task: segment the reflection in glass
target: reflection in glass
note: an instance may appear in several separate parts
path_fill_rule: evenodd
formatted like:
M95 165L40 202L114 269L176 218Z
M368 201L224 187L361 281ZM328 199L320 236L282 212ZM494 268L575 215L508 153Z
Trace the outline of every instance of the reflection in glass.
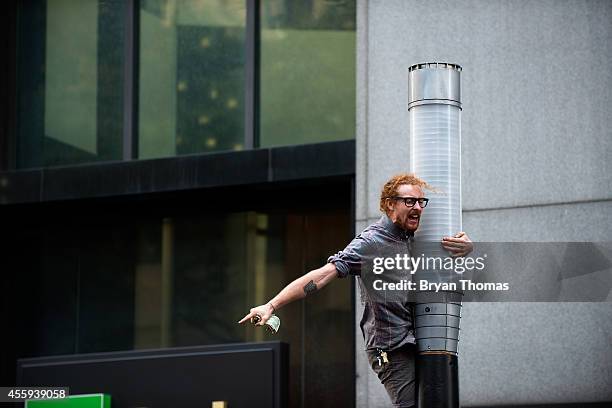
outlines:
M26 356L80 353L215 344L235 342L280 340L290 344L290 406L312 406L343 406L352 399L353 337L354 333L350 283L348 279L335 282L309 298L288 305L279 311L283 326L277 335L272 335L261 328L236 323L252 306L264 303L289 283L309 270L320 267L328 256L342 248L350 238L350 217L345 210L330 209L313 212L279 212L251 211L231 213L150 215L134 217L100 215L93 219L61 220L61 228L55 228L52 220L36 234L42 237L30 250L37 255L29 275L18 278L36 295L22 299L24 304L14 310L32 309L34 313L22 335L33 342Z
M224 150L240 150L244 147L244 43L246 11L245 0L142 0L140 5L139 144L139 159Z
M18 3L20 8L18 29L17 134L17 167L22 168L91 162L103 160L116 160L121 158L123 64L123 2L119 0L31 0Z
M306 2L289 0L268 0L261 3L261 47L260 147L330 141L354 138L355 128L355 1L347 0L334 1L316 0Z

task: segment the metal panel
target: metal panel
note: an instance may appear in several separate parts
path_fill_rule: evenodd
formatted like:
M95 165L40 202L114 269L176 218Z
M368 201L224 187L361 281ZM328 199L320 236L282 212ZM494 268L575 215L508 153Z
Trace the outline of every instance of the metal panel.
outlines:
M288 357L289 345L281 342L260 342L136 351L86 354L56 357L31 358L18 360L18 374L17 383L21 386L30 386L42 384L54 385L59 384L70 387L70 394L106 393L112 395L113 407L122 408L137 406L185 407L208 406L215 400L226 400L232 408L259 406L280 408L287 406Z

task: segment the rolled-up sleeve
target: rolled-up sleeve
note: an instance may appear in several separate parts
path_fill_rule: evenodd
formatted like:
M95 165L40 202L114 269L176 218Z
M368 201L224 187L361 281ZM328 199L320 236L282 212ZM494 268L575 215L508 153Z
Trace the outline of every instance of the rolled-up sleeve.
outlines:
M367 240L361 233L349 243L345 249L331 256L327 259L327 263L333 263L337 269L337 278L344 278L349 275L361 275L363 264L367 258L367 255L370 248L369 240Z

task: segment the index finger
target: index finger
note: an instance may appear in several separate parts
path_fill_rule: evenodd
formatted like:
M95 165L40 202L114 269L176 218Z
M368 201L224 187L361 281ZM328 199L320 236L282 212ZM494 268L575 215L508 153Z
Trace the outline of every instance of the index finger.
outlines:
M247 320L248 320L253 317L257 313L255 312L251 312L248 314L242 319L238 322L240 324Z

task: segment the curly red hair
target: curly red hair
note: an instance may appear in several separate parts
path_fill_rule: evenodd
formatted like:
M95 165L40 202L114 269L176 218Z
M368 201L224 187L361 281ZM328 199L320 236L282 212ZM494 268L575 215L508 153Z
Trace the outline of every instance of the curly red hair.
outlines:
M381 191L379 209L388 215L388 211L385 205L386 200L397 195L399 186L404 185L413 185L430 190L435 191L433 187L423 180L411 173L401 173L393 176L385 183Z

